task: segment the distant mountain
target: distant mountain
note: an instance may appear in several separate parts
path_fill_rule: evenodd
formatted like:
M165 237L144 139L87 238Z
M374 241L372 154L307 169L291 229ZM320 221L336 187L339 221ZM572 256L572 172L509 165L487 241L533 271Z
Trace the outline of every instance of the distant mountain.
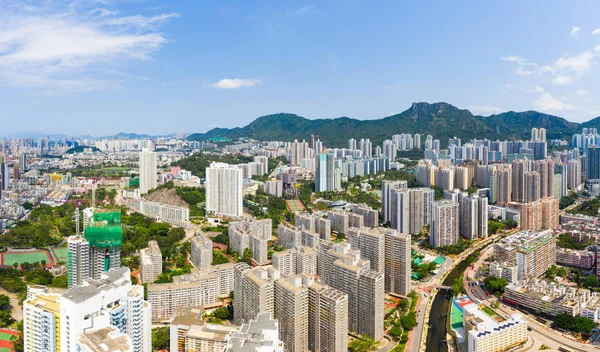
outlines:
M369 138L374 143L379 143L395 134L408 133L413 134L418 133L425 135L430 134L441 141L442 145L447 145L448 138L457 137L465 140L474 138L501 139L528 139L532 127L547 128L547 138L567 138L580 131L582 127L600 127L600 117L582 124L570 122L563 118L534 111L518 112L508 112L485 117L473 115L470 111L442 102L432 104L422 102L413 104L410 108L402 113L375 120L359 120L346 117L331 119L319 119L311 120L294 114L282 113L259 117L247 126L229 129L216 128L204 133L196 133L189 136L189 140L202 141L217 137L224 137L234 139L245 137L260 140L274 140L289 141L295 139L309 140L312 133L329 147L345 147L349 138Z

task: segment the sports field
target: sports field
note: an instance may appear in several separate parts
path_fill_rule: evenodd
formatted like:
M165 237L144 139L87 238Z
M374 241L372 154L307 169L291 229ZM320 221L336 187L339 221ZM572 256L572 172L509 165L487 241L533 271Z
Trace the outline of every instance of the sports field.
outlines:
M289 211L293 213L305 211L305 208L303 204L300 200L296 199L292 199L294 200L286 200L286 204Z
M68 249L66 248L54 248L52 250L58 261L66 262L68 258Z
M16 252L7 252L2 254L2 263L1 263L3 267L11 267L19 265L25 262L31 263L45 261L47 266L51 266L53 263L47 251L43 250L36 250L38 251Z
M16 331L5 329L0 329L0 352L11 352L12 350L13 345L11 341L11 337L14 336L18 335L18 332Z
M473 303L469 298L465 296L466 297L462 297L454 299L451 311L451 325L453 329L462 328L463 326L463 312L462 307L468 304Z

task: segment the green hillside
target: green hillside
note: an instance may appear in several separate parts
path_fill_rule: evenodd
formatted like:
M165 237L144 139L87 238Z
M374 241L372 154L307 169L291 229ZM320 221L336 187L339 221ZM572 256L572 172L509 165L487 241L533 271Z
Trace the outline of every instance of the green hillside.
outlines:
M229 129L219 128L203 133L191 134L187 139L201 141L216 137L225 137L233 139L244 137L260 140L274 140L289 141L295 139L310 140L311 133L320 139L329 147L345 147L349 138L369 138L374 144L390 138L393 134L410 133L430 134L439 139L444 147L450 137L458 137L465 140L475 138L502 139L528 139L532 127L546 128L548 138L570 138L571 135L580 131L582 127L600 127L600 117L582 124L570 122L563 118L534 111L518 112L508 112L486 117L473 115L470 111L441 102L431 104L423 103L413 103L409 109L399 114L375 120L360 120L344 117L333 119L319 119L311 120L294 114L282 113L264 116L258 118L245 127Z

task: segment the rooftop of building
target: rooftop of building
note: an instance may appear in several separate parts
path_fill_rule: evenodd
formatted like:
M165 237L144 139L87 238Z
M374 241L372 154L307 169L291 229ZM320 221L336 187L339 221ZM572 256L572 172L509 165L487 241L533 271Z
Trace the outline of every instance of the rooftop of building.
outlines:
M483 312L476 304L472 303L463 307L465 319L474 319L479 326L476 330L469 331L468 333L478 338L484 337L485 336L499 333L504 330L522 324L527 324L521 314L514 314L506 321L499 323Z
M277 339L278 322L276 319L272 319L270 313L263 312L258 314L257 317L248 324L243 324L238 332L233 333L228 343L228 347L227 351L244 352L252 352L273 346L274 342L275 341L267 339L270 337L265 334L267 331L273 332L269 335Z
M518 247L517 251L524 253L530 253L538 248L543 245L555 240L554 236L549 233L544 234L538 234Z
M230 333L238 331L240 327L238 326L231 325L211 324L203 321L198 324L195 324L190 327L186 334L186 338L193 338L205 340L210 340L215 341L226 342L228 337Z
M172 318L171 325L177 325L190 326L198 324L202 324L204 321L202 315L204 311L202 307L179 307L174 313Z
M55 294L41 293L31 300L27 300L26 303L30 304L49 312L58 313L60 312L60 307L59 300L60 296Z
M129 267L123 267L116 269L112 269L107 272L102 273L101 280L92 280L94 279L85 280L84 285L78 285L71 288L64 293L62 297L74 303L81 303L92 297L96 296L102 292L113 288L127 285L131 285L130 272Z
M99 329L91 332L87 332L79 335L79 342L87 347L90 352L127 352L132 350L131 340L127 335L122 333L115 327L110 326L105 328Z
M595 311L599 309L600 309L600 295L598 294L593 294L590 299L586 302L585 307L586 309Z

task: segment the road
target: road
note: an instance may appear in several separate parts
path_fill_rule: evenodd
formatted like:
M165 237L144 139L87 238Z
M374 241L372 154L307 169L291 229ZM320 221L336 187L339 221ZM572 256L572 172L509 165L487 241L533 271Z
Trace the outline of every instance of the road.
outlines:
M417 306L417 320L418 326L412 331L412 335L409 342L410 343L408 351L413 352L418 352L420 349L421 342L423 338L423 328L426 323L425 319L427 306L430 295L424 292L419 293L420 300Z

